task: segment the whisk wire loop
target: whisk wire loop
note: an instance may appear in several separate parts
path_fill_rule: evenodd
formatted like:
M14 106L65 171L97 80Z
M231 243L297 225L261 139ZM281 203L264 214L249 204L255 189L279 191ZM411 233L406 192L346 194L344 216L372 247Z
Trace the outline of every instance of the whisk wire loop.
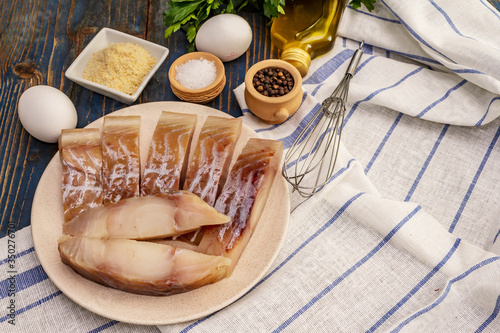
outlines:
M285 155L283 166L283 176L302 197L309 197L321 190L331 179L334 173L336 161L338 156L343 125L345 119L346 105L350 81L353 76L362 53L362 46L355 52L344 76L331 95L322 102L320 107L314 114L298 135Z

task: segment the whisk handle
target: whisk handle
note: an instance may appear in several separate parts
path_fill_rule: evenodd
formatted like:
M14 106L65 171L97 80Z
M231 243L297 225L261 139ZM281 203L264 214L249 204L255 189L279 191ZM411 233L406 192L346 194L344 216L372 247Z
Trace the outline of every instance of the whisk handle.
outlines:
M360 60L363 53L362 46L363 48L363 42L358 49L355 52L346 71L346 75L349 74L352 76L353 76L356 70Z

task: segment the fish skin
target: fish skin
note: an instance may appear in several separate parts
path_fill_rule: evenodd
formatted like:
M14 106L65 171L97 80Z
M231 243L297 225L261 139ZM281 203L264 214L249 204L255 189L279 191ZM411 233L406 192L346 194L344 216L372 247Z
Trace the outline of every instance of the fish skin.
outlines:
M74 237L65 235L59 239L58 249L63 263L67 265L82 276L97 283L124 291L138 294L156 296L165 296L189 291L218 281L226 277L231 260L220 256L210 256L185 249L150 242L120 239L109 239L105 240L96 238Z
M203 226L227 223L230 219L210 206L196 195L186 191L168 191L160 195L124 199L118 202L89 209L84 211L73 219L63 225L63 233L73 236L80 236L105 239L114 238L141 240L159 239L181 235L197 229Z
M155 129L149 150L148 157L142 179L141 186L141 196L160 194L168 190L178 190L186 171L190 145L193 133L197 120L197 114L185 114L163 111Z
M103 182L103 204L113 203L123 199L139 196L140 172L139 137L141 116L105 116L104 120L101 143L103 158L102 170Z
M246 145L233 166L222 191L215 204L215 208L221 213L230 216L230 222L222 225L205 227L203 236L197 249L202 253L213 255L219 255L231 258L232 263L228 273L231 274L256 227L268 198L271 187L281 164L283 145L281 141L251 138Z
M227 174L236 143L241 133L242 122L240 118L228 118L213 116L208 116L201 129L195 148L194 152L189 162L183 189L189 191L198 195L210 205L214 205L217 196L223 185L223 177Z
M62 187L61 185L64 211L64 222L69 221L86 209L96 207L102 204L103 200L102 178L101 174L102 162L101 139L99 128L81 128L79 129L68 129L62 130L59 140L59 151L62 164Z

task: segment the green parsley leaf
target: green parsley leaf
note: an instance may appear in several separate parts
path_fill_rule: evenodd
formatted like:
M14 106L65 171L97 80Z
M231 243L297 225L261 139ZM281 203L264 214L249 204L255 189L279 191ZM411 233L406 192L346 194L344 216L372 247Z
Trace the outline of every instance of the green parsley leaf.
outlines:
M377 0L351 0L349 4L355 9L357 9L361 7L361 4L364 4L366 8L370 11L371 11L374 9L374 5L376 1Z

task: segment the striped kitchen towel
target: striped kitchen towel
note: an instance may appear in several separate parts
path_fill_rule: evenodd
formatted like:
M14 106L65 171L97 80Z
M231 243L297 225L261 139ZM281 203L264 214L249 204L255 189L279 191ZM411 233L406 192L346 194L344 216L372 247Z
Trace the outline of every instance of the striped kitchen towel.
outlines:
M65 296L50 280L41 266L36 256L31 235L31 227L27 227L16 232L13 227L10 236L0 239L0 269L4 278L0 282L0 332L9 332L31 333L38 332L91 332L95 333L103 331L108 332L135 332L143 333L159 332L155 326L141 326L119 323L95 314L81 307Z
M340 150L334 175L325 189L307 200L292 192L290 222L285 244L267 275L252 289L229 307L194 322L161 327L162 332L483 332L500 332L500 172L500 148L498 142L500 134L500 33L499 13L485 1L451 0L378 0L372 13L363 9L346 8L334 49L313 61L303 86L303 102L297 113L281 125L268 125L248 111L244 97L244 85L237 88L235 94L244 113L244 122L266 138L282 140L287 150L323 100L330 95L342 77L355 50L364 41L364 54L351 84Z

